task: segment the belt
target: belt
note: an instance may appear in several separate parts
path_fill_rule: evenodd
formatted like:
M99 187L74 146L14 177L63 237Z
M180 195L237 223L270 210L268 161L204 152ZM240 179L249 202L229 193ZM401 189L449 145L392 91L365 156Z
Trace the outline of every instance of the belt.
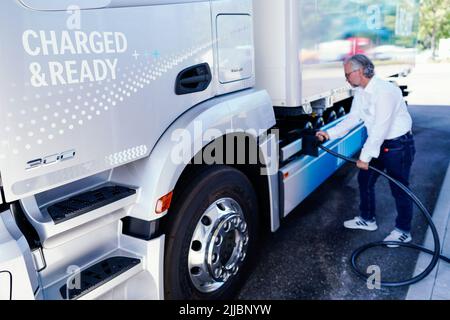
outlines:
M392 139L388 139L385 141L397 141L407 138L411 138L413 135L411 131L410 131L405 134L396 138Z

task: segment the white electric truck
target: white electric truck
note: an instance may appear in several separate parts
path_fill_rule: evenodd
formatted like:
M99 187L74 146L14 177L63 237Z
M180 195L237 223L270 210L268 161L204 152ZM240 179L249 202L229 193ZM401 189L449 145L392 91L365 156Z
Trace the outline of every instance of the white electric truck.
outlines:
M376 62L378 76L398 79L407 73L414 61L418 3L414 0L361 0L355 1L307 0L1 0L0 10L0 299L215 299L232 297L248 272L258 247L258 235L267 230L276 231L284 218L319 185L341 166L342 162L326 154L313 158L302 154L301 145L303 131L312 128L329 128L343 120L351 105L353 92L346 83L342 67L342 60L355 53L365 53ZM350 157L359 151L365 139L364 127L361 123L345 138L328 143L328 147Z

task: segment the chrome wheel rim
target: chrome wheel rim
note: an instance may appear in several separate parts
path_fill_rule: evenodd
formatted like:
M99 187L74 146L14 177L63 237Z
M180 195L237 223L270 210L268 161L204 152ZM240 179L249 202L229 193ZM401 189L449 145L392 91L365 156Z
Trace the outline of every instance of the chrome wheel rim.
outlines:
M249 239L248 226L241 207L236 201L230 198L221 198L213 203L202 215L197 224L190 243L188 259L188 271L192 282L196 289L204 293L209 293L219 289L237 275L246 257Z

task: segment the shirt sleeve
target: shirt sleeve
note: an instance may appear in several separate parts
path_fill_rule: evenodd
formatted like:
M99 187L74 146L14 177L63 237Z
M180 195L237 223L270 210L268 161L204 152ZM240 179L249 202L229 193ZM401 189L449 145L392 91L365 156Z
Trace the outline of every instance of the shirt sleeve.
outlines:
M327 134L328 134L331 140L338 139L343 137L353 128L360 123L361 119L359 111L359 100L355 95L350 112L346 118L334 127L327 130Z
M394 119L393 115L397 104L397 97L392 93L384 91L380 93L376 99L375 104L375 117L374 122L370 129L366 143L364 145L360 155L360 160L364 162L369 163L374 158L378 158L379 156L381 146L387 136Z

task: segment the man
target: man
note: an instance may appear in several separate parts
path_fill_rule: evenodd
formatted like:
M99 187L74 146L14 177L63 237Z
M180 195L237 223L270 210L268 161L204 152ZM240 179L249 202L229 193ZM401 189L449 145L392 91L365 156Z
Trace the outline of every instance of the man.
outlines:
M356 89L352 106L348 117L335 127L325 131L317 131L317 136L321 141L340 138L344 136L362 120L367 129L368 137L361 152L357 165L360 170L358 178L360 193L360 215L343 223L346 228L373 231L377 229L375 210L375 197L374 186L380 174L368 169L369 165L385 171L389 175L409 187L409 174L415 153L414 140L411 132L412 120L405 103L400 89L396 86L375 76L375 66L366 56L358 54L344 61L345 76L350 85ZM383 240L388 241L410 242L412 238L410 234L413 208L413 202L403 191L394 184L390 182L390 188L396 204L397 216L395 229Z

